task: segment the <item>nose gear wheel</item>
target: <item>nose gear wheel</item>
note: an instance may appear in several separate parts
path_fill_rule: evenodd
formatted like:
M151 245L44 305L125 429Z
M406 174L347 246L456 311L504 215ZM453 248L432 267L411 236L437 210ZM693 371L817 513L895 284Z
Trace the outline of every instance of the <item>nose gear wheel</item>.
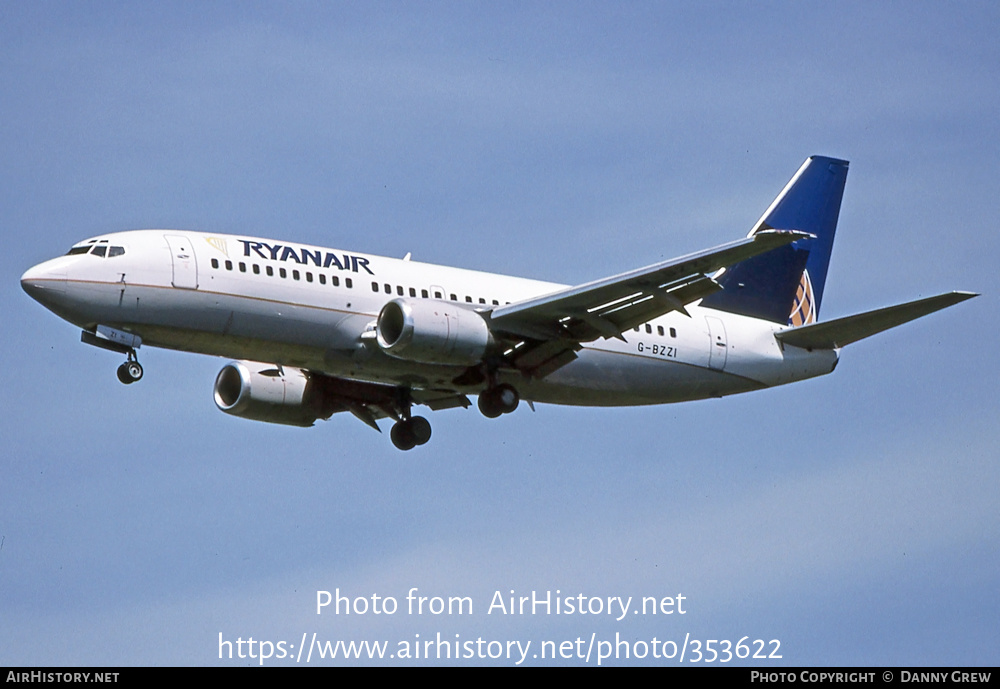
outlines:
M124 384L131 384L140 380L143 375L143 368L137 360L134 349L128 353L128 360L119 366L117 370L117 376L120 382Z

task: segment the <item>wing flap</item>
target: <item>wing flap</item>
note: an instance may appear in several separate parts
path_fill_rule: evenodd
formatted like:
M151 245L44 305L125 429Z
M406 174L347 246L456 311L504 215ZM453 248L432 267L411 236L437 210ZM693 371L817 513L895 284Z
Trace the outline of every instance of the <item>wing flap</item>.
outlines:
M830 349L839 348L897 326L977 296L975 293L956 291L864 313L777 332L775 336L781 343L807 349Z
M577 351L581 348L580 344L571 340L560 339L537 342L521 342L508 354L508 358L520 372L540 379L577 358Z

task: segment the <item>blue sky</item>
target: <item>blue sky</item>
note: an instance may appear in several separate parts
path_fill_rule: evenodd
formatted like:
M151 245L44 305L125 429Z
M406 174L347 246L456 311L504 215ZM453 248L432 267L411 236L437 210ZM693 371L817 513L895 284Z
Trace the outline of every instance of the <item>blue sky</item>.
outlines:
M0 5L0 222L7 245L0 259L6 328L0 481L0 665L242 664L218 658L218 636L293 641L312 631L327 639L400 641L459 634L462 640L631 639L780 639L783 658L768 665L997 665L1000 542L996 341L1000 134L1000 10L990 3L717 3L289 4L39 2ZM256 235L578 284L743 236L808 154L849 158L851 166L823 307L827 319L953 289L981 291L982 297L846 349L835 375L744 396L675 406L602 410L544 406L489 421L471 409L435 413L433 442L408 454L345 414L306 430L258 424L220 414L210 390L223 359L143 349L143 383L125 388L115 380L116 356L81 344L77 332L28 298L16 282L23 271L83 238L111 230L163 227ZM485 614L493 594L514 589L601 597L686 595L687 614L627 618ZM352 596L470 596L473 616L315 615L316 591L338 588Z

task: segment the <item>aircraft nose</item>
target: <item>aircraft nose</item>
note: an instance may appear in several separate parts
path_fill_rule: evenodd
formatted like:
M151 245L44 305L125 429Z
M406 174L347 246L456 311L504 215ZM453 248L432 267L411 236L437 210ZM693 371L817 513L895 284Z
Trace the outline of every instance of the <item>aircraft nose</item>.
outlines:
M23 273L20 279L20 283L23 290L32 298L36 298L37 293L41 289L39 283L42 273L39 269L39 266L34 266Z
M27 294L44 305L49 301L49 297L64 293L65 289L66 277L65 273L59 273L53 270L49 261L32 267L22 275L20 280L22 288Z

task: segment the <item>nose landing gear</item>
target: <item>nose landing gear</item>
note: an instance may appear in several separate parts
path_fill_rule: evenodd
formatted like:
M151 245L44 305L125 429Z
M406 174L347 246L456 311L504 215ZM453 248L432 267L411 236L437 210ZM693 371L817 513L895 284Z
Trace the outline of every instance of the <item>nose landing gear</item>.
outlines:
M130 384L139 381L143 375L143 369L141 365L137 360L134 349L128 352L128 360L119 366L117 370L117 376L120 382L124 384Z
M122 384L129 384L139 381L143 375L143 369L137 359L136 350L141 346L142 340L138 335L99 324L94 331L85 330L81 331L81 341L87 344L112 351L126 354L127 360L117 368L117 377Z

